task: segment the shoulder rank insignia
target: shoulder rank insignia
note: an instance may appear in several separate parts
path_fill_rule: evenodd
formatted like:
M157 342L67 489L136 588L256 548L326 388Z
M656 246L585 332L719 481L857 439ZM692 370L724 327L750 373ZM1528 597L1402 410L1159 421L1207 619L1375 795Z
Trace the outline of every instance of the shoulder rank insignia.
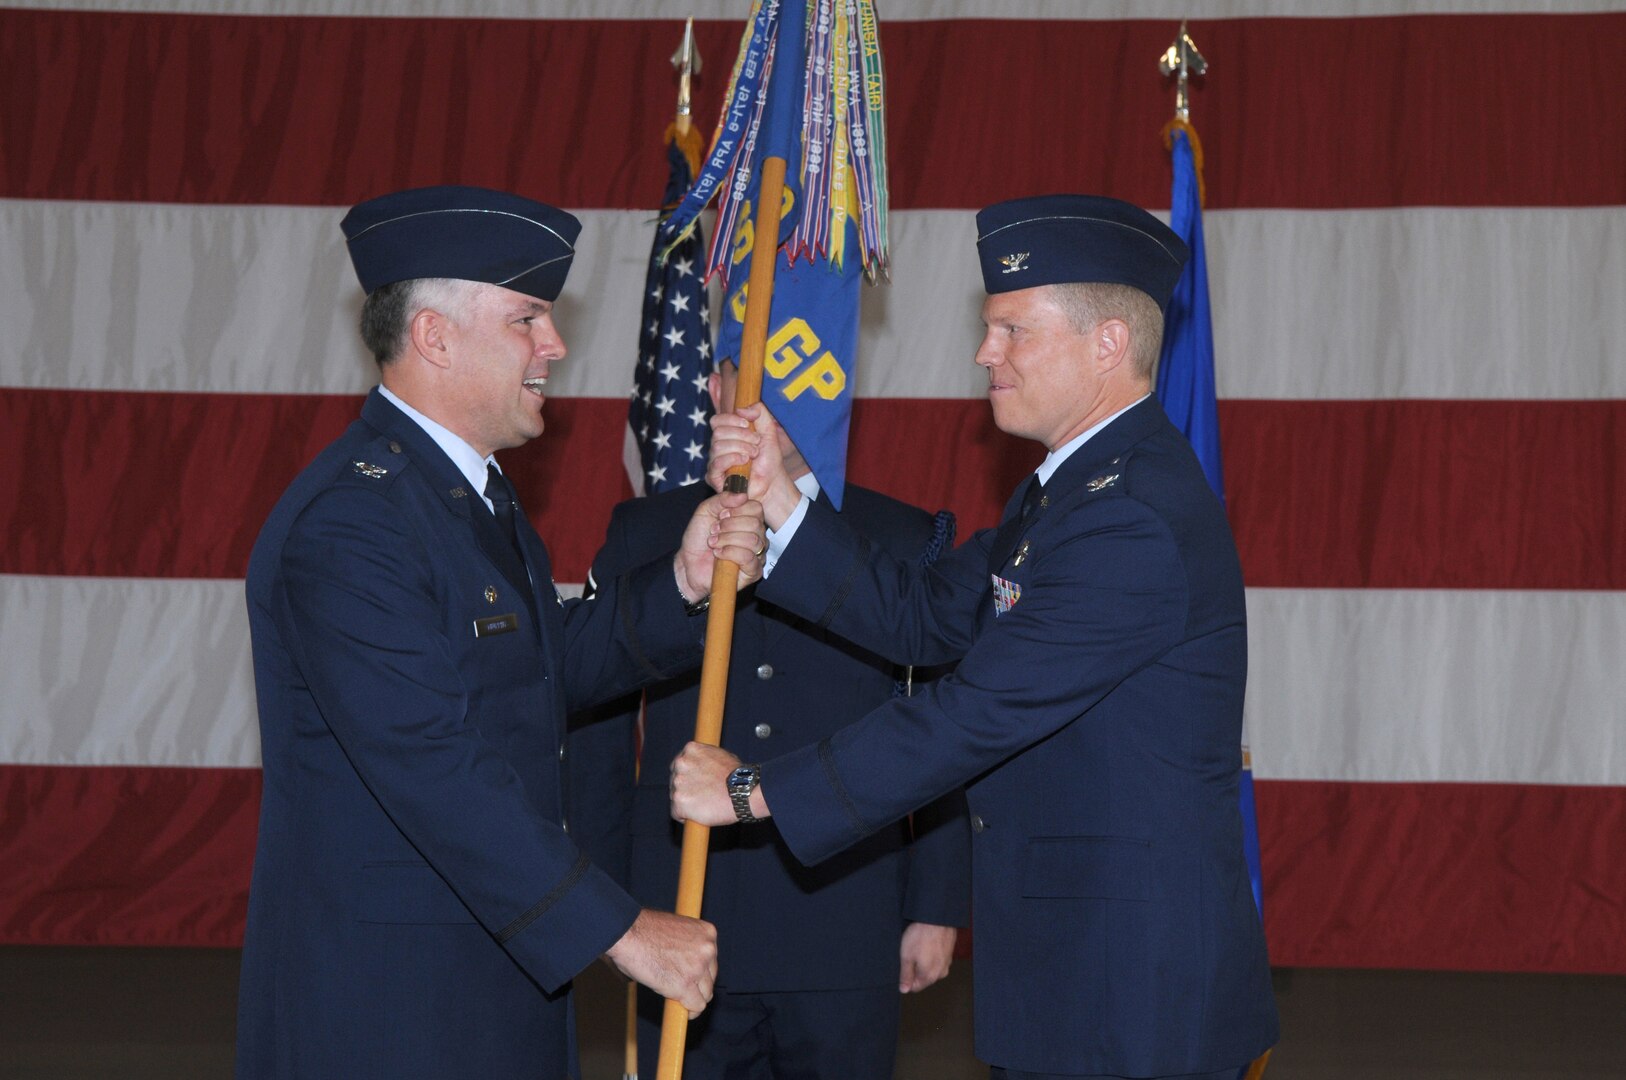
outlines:
M1029 252L1007 254L1001 257L999 261L1005 268L1001 273L1008 274L1023 271L1028 268L1025 263L1030 254Z
M1087 482L1086 486L1089 491L1094 492L1098 492L1114 485L1121 477L1121 473L1116 473L1109 475L1099 476Z
M377 466L358 460L352 462L355 472L371 479L378 479L387 476L390 471L386 468Z

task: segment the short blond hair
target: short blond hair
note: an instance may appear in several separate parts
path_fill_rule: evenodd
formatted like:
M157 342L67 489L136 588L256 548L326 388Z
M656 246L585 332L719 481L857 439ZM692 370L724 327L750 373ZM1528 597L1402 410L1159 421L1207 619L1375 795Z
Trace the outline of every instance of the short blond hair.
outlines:
M1058 283L1049 286L1053 300L1066 316L1077 334L1086 335L1102 322L1111 319L1119 319L1129 327L1131 341L1130 361L1134 373L1150 382L1155 375L1163 335L1164 321L1162 310L1150 295L1132 286L1116 283Z

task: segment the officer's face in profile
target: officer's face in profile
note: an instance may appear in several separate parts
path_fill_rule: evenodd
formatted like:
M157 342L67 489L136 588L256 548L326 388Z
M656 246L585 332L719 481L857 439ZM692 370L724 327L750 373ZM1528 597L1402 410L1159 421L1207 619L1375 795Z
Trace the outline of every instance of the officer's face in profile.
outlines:
M453 365L452 393L457 397L467 430L464 437L482 454L519 445L542 434L545 389L552 362L565 357L567 348L554 324L551 303L498 286L482 285L474 287L451 319L444 339Z
M981 308L985 333L974 360L989 372L989 399L997 427L1008 433L1041 442L1053 450L1083 430L1079 423L1090 414L1102 395L1101 380L1092 361L1090 337L1078 333L1065 311L1053 299L1047 286L989 295Z

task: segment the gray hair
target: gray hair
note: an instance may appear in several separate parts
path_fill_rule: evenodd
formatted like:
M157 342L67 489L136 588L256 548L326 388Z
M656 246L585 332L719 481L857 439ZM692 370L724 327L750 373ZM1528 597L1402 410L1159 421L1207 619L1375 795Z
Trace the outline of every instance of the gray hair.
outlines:
M1115 283L1092 283L1057 283L1050 286L1052 299L1067 317L1074 330L1081 335L1087 335L1102 322L1112 318L1122 320L1130 329L1132 372L1150 382L1154 376L1161 349L1164 321L1162 310L1149 294L1132 286Z
M448 315L454 320L461 320L477 283L445 278L422 278L392 283L380 287L367 296L361 309L360 334L365 345L371 352L381 368L399 356L406 343L411 320L421 310L431 307Z

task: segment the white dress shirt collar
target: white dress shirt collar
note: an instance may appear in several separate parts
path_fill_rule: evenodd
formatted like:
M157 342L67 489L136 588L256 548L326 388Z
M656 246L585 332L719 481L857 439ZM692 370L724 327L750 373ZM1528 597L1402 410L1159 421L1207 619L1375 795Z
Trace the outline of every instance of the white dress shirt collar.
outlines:
M487 464L495 464L495 457L483 457L461 437L419 412L386 387L380 384L379 392L422 429L451 460L468 481L473 490L480 493L488 508L492 509L491 501L484 493L487 480Z
M1118 417L1151 396L1147 394L1102 420L1056 450L1049 453L1036 471L1042 484L1047 484L1049 480L1065 461L1091 438Z

